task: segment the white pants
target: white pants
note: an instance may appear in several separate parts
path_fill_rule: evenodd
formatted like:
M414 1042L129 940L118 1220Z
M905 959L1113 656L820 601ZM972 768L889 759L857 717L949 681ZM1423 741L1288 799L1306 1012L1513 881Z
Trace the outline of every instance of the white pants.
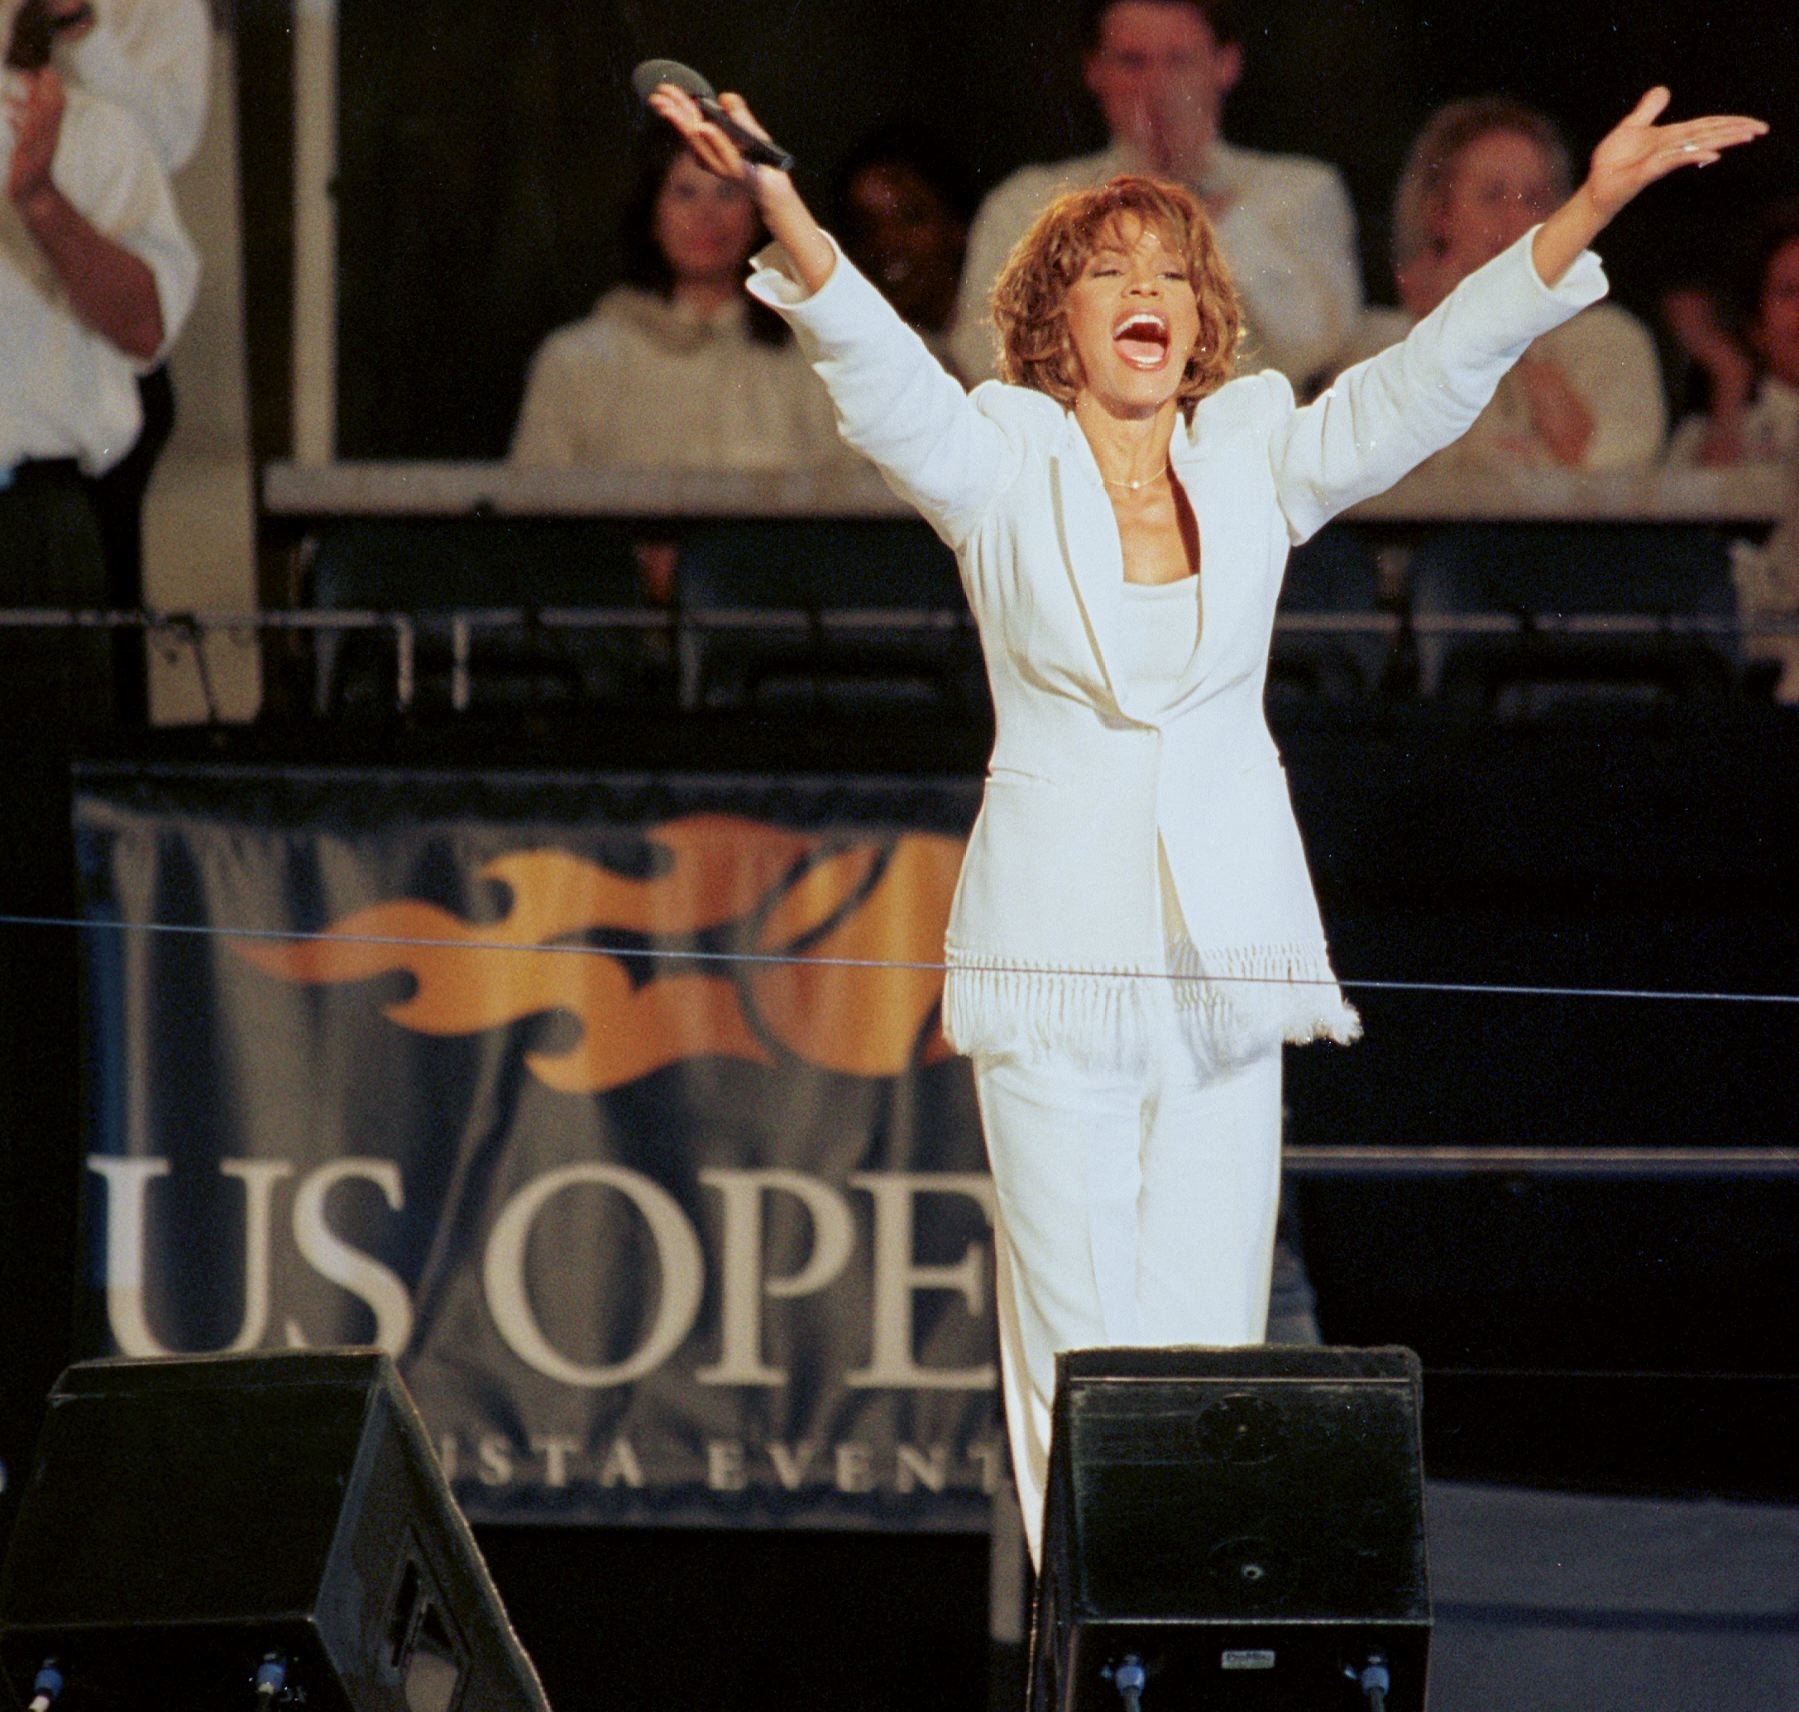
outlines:
M1280 1174L1281 1056L1278 1049L1223 1074L1204 1076L1179 1052L1166 1053L1148 1075L1088 1071L1066 1063L982 1057L973 1060L980 1113L997 1194L997 1309L1004 1402L1014 1471L1032 1560L1040 1563L1056 1353L1073 1348L1182 1344L1237 1345L1262 1341L1266 1322Z

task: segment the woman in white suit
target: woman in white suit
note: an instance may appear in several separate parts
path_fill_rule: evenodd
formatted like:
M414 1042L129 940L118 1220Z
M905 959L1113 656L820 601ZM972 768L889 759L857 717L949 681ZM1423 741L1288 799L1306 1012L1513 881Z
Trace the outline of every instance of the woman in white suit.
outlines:
M1144 1343L1243 1344L1263 1337L1279 1171L1281 1042L1355 1038L1359 1024L1336 987L1281 766L1261 709L1269 640L1286 553L1341 509L1384 488L1466 428L1531 341L1604 294L1604 274L1585 246L1638 190L1682 164L1704 164L1765 128L1752 119L1714 118L1658 127L1668 92L1656 89L1597 149L1587 181L1555 214L1459 288L1400 345L1355 369L1303 410L1278 372L1230 380L1240 315L1202 208L1180 187L1124 178L1054 203L1015 252L994 291L1005 377L964 394L817 225L786 175L752 166L688 98L666 85L650 99L715 173L747 181L778 246L759 258L749 289L786 316L832 394L842 432L957 552L993 686L997 739L947 932L944 1033L972 1061L998 1203L998 1316L1008 1425L1028 1540L1038 1555L1055 1354L1066 1348ZM727 112L755 127L740 98L723 97Z

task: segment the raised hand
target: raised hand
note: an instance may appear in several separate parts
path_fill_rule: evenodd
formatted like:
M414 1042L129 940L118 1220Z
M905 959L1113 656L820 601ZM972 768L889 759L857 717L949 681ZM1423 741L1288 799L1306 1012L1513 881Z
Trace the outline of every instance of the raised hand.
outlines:
M1715 394L1721 389L1745 398L1753 388L1756 361L1724 324L1717 304L1709 292L1691 287L1668 291L1661 300L1662 319L1686 355L1703 370Z
M1632 112L1603 139L1592 154L1587 186L1600 213L1608 220L1645 187L1681 167L1710 165L1720 159L1723 152L1765 134L1769 127L1761 120L1739 115L1715 115L1668 125L1655 124L1672 99L1669 89L1659 85L1646 93Z
M1630 114L1602 140L1592 155L1588 177L1570 198L1538 228L1531 252L1538 274L1549 285L1557 283L1596 236L1622 208L1644 188L1683 166L1712 164L1723 152L1767 133L1764 121L1744 116L1713 116L1660 127L1655 122L1671 101L1669 89L1659 85L1647 92Z
M1729 465L1742 460L1747 409L1755 390L1757 371L1755 359L1723 323L1717 304L1708 292L1694 287L1666 292L1661 304L1664 321L1686 354L1704 372L1708 382L1707 428L1696 457L1701 465Z
M835 269L837 251L815 222L786 172L748 162L723 128L709 119L689 94L665 82L647 97L649 107L678 130L698 162L719 177L746 185L772 235L785 247L801 282L808 292L819 290ZM739 95L723 92L718 101L735 123L766 139L768 135Z
M677 129L700 164L721 178L746 184L754 192L762 175L773 170L747 162L738 147L723 128L707 117L692 96L672 84L661 84L647 97L649 107ZM741 96L724 92L718 102L735 122L767 141L770 134L756 120Z

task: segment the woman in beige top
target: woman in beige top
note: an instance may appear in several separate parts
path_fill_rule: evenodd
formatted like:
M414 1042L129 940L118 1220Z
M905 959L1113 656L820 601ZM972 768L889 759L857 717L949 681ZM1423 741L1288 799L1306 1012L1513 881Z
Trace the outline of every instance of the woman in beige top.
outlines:
M543 467L652 467L657 469L780 472L840 462L844 456L827 396L779 316L753 301L744 289L747 259L765 238L761 220L745 188L707 173L673 135L661 130L651 135L624 222L624 282L603 296L589 317L551 333L535 355L511 450L513 463Z

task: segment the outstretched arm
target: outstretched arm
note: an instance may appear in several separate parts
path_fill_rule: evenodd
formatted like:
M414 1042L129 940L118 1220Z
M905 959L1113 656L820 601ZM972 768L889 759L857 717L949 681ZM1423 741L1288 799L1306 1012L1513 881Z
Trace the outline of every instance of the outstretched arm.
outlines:
M1662 85L1649 90L1630 114L1602 140L1594 152L1586 180L1567 201L1538 228L1531 255L1541 280L1553 287L1616 214L1644 188L1683 166L1705 166L1720 160L1723 151L1760 137L1769 129L1763 121L1743 116L1712 116L1660 127L1655 122L1671 102L1671 92Z
M959 549L979 522L1003 480L1010 453L1002 430L978 408L867 280L839 256L784 172L747 163L725 132L707 119L689 96L665 84L649 97L654 110L679 130L694 155L709 171L747 185L772 235L786 252L789 268L760 270L749 289L789 319L809 360L831 394L844 440L875 463L895 491L918 509L951 547ZM741 98L726 93L720 102L739 125L761 131Z

